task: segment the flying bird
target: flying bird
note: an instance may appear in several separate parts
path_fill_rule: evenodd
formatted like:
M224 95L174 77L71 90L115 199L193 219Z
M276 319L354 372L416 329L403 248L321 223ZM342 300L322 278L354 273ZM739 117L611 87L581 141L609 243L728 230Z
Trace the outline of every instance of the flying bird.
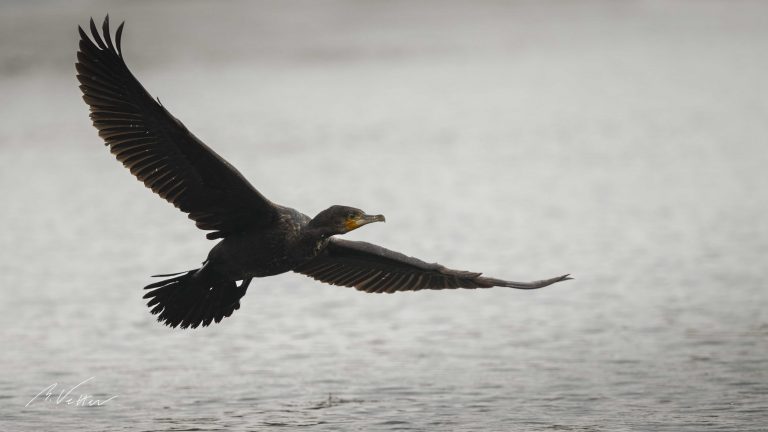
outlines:
M384 215L370 215L354 207L333 205L312 218L292 208L273 203L252 186L236 169L195 136L159 102L155 100L129 70L123 58L121 40L124 22L117 29L113 43L107 16L103 22L101 35L91 18L89 37L82 27L78 27L80 37L76 68L84 101L89 105L92 122L111 153L147 187L187 215L211 240L221 239L210 251L200 269L156 276L168 278L146 286L148 305L159 321L172 327L191 328L217 323L237 310L252 279L294 271L328 284L350 287L369 293L387 293L433 289L509 287L519 289L537 289L572 278L568 275L532 282L516 282L483 276L477 272L455 270L407 256L370 243L343 240L336 237L371 223L385 221Z

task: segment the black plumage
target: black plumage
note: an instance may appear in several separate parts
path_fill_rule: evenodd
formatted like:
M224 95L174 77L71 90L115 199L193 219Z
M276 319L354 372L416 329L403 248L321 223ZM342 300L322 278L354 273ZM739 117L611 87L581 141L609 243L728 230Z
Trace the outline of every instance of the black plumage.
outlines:
M566 275L536 282L520 283L485 277L478 273L448 269L438 264L431 264L369 243L341 240L334 237L373 222L385 221L382 215L372 216L352 207L333 206L311 218L293 209L272 203L256 190L236 169L198 139L147 92L126 66L121 51L122 23L117 30L113 44L107 15L100 34L94 22L90 21L91 37L79 26L80 39L76 67L83 98L90 107L92 121L112 153L135 176L153 191L188 215L200 229L208 231L207 239L223 239L214 246L200 269L160 276L171 278L148 285L148 305L160 321L172 326L190 327L205 326L231 315L236 310L252 279L293 271L333 285L347 286L373 293L434 289L508 287L522 289L536 289L570 278Z

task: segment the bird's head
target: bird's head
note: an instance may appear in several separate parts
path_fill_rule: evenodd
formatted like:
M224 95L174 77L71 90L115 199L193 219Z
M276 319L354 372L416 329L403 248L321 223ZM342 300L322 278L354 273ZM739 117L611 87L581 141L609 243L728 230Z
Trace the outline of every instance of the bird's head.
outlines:
M316 215L309 223L309 227L315 229L319 229L332 235L339 234L343 234L356 229L364 225L375 222L384 222L386 218L382 215L369 215L359 209L345 206L334 205Z

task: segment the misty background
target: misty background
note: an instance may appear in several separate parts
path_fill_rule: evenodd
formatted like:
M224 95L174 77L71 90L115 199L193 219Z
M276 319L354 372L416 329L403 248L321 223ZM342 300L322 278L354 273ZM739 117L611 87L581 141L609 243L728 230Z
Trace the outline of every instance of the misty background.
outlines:
M548 2L458 1L78 2L0 2L0 347L0 430L257 430L280 426L318 430L656 430L764 430L768 405L768 297L765 280L768 251L768 148L768 3L712 1ZM213 245L183 214L150 193L113 159L92 126L75 77L76 28L93 16L98 24L108 12L114 25L126 20L122 46L126 63L145 87L202 140L233 164L269 199L313 215L332 204L352 205L388 219L348 235L430 261L512 280L533 280L571 272L576 280L531 292L504 289L424 292L375 295L324 285L294 273L254 281L235 314L210 328L182 331L157 324L140 297L150 275L197 268ZM119 396L100 408L82 408L29 400L53 382L66 389L93 376L80 390L100 397Z

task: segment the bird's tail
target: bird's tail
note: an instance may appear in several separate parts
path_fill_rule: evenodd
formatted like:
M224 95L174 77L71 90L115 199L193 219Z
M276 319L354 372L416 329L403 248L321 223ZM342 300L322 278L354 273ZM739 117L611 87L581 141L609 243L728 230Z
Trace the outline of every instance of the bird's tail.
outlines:
M154 277L174 277L147 285L144 289L151 290L142 297L150 300L147 304L151 309L151 313L158 315L158 320L171 327L196 328L201 325L208 326L212 321L219 322L225 317L229 316L240 307L239 300L246 292L250 279L245 280L238 286L235 281L217 280L209 276L204 268L171 274L158 275Z

